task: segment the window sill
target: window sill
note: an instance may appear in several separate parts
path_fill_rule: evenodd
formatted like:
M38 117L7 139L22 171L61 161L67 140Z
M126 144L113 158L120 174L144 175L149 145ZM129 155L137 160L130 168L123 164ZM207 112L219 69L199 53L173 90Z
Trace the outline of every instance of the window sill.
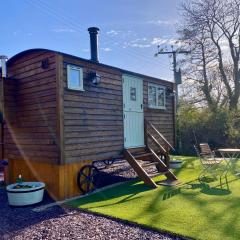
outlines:
M72 91L84 92L86 90L82 89L74 88L65 87L65 90Z
M166 107L156 107L148 106L149 109L162 110L166 110Z

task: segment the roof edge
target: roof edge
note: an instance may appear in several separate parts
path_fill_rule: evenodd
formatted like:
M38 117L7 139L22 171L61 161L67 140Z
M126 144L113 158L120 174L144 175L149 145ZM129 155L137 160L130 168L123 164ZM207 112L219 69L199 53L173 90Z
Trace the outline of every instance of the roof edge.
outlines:
M31 49L25 50L17 54L12 57L7 61L7 65L11 64L14 61L18 58L26 54L33 52L44 51L67 56L71 57L87 62L98 65L114 69L121 71L124 74L135 75L141 77L147 77L153 79L162 81L166 82L170 84L174 84L174 82L167 80L151 76L135 72L129 70L123 69L113 66L108 65L103 63L98 63L93 61L89 59L86 59L73 55L57 51L43 48L33 48L35 49Z
M21 52L20 52L13 56L9 59L7 60L7 64L10 64L18 58L24 55L32 52L45 51L49 52L58 53L58 52L53 50L41 48L33 48L35 49L31 49L25 50Z

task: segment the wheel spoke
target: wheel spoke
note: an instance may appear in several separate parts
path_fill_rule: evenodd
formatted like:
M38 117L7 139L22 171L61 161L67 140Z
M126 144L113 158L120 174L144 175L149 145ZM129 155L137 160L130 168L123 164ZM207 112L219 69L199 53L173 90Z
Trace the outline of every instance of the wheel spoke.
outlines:
M84 176L86 179L88 177L82 170L81 175Z
M81 191L81 192L86 193L90 191L96 190L97 184L96 178L98 173L98 169L95 166L91 165L85 165L85 166L81 168L78 174L77 180L78 186Z

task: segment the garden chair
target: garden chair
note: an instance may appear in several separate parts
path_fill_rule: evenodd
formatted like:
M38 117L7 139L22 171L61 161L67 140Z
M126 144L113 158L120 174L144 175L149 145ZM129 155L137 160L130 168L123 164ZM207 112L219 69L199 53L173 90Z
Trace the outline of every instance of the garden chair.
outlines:
M207 176L208 174L215 178L219 173L218 169L219 171L221 168L221 172L220 177L226 170L224 166L220 167L220 164L225 160L222 158L217 158L215 155L214 151L211 150L208 144L204 143L200 143L202 144L199 144L199 149L195 144L194 147L196 152L199 158L203 169L202 170L199 175L199 180L203 179L202 178Z
M216 162L220 162L218 163L225 161L229 160L228 159L221 157L217 157L215 153L215 151L211 150L211 149L208 143L201 143L199 144L200 152L201 156L205 158L207 160L214 160Z

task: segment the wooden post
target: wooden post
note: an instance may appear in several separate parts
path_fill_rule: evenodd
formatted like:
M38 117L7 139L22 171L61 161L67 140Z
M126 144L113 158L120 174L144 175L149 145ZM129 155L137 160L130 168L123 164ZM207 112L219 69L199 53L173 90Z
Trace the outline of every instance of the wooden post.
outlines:
M166 153L165 157L166 163L165 163L168 168L170 167L170 161L169 148L166 149Z
M2 115L1 118L1 141L1 160L3 161L5 157L4 152L4 133L5 115L5 110L4 103L5 105L4 96L4 83L6 76L4 76L4 71L6 71L6 69L3 70L1 74L1 88L0 97L1 105L0 110ZM5 184L8 184L9 182L9 170L8 166L4 166L4 180ZM2 67L3 69L3 64ZM5 73L6 75L6 72Z
M146 147L148 146L147 135L147 122L145 118L144 121L144 143Z

